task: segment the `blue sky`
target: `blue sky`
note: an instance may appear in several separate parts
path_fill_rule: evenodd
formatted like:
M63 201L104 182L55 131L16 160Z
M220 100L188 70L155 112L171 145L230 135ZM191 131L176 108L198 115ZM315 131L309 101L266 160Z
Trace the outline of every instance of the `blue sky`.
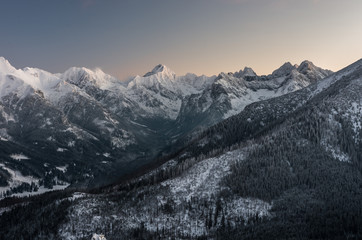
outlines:
M71 66L100 67L106 72L123 79L130 75L143 74L159 63L167 65L179 75L189 72L208 75L217 74L222 71L236 71L246 66L252 67L258 74L267 74L287 61L298 63L307 59L322 67L337 70L357 60L362 58L362 1L357 0L135 0L3 0L0 4L2 11L0 18L0 56L4 56L17 68L28 66L37 67L53 72L62 72Z

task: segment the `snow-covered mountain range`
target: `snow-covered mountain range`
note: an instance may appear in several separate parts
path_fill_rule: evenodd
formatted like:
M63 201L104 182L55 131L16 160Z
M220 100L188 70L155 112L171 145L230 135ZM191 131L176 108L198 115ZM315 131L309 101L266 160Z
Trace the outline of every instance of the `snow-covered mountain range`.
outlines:
M250 103L275 97L301 89L331 74L331 71L321 69L306 60L298 66L286 63L268 76L258 76L250 67L235 73L221 73L217 76L197 76L193 74L178 76L164 65L158 65L151 71L142 76L133 77L128 82L123 82L105 73L101 69L71 68L61 74L53 74L40 69L32 68L16 69L6 59L0 57L0 164L0 181L3 190L20 186L22 182L15 183L6 168L21 172L25 176L32 176L38 185L51 186L55 184L91 185L104 184L136 169L150 161L169 145L177 143L173 148L177 148L191 134L206 128L241 111ZM24 157L14 160L15 155Z
M100 231L110 238L143 239L294 239L296 235L298 239L342 239L346 236L357 239L361 237L362 211L361 163L362 149L361 129L362 97L362 59L338 72L297 91L275 98L259 101L247 106L240 113L220 122L209 128L194 139L177 154L169 157L165 163L148 171L140 177L134 177L92 193L76 193L60 196L63 202L71 199L66 212L60 207L56 208L65 212L65 220L58 223L57 236L63 239L87 238L94 232Z

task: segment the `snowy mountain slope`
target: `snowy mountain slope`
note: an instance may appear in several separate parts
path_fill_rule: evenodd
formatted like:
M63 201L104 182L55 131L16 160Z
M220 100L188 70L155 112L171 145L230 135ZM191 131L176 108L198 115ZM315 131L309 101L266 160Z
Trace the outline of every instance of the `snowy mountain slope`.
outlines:
M71 114L66 115L34 92L21 99L13 95L2 97L3 113L4 118L0 119L0 127L2 135L0 159L9 169L22 171L23 175L34 176L44 181L44 184L49 187L55 183L54 179L57 178L70 183L89 178L95 174L100 167L106 168L108 166L96 166L106 159L102 154L108 152L112 153L112 147L114 147L114 143L121 144L126 141L125 135L117 125L115 132L102 119L102 114L98 112L96 118L99 122L92 123L84 122L80 125L72 118ZM10 156L21 153L28 157L30 161L18 161ZM66 171L60 171L56 168L65 165L69 165ZM121 137L122 142L117 142L117 134L122 134ZM98 136L96 131L91 128L95 126L97 130L101 131ZM111 143L106 143L107 137ZM84 110L86 106L81 105Z
M78 90L66 83L55 75L45 71L39 69L33 68L15 69L7 60L0 56L0 66L1 90L0 97L2 97L16 93L20 97L25 97L30 94L36 92L39 94L41 94L51 102L55 102L62 96L72 91Z
M271 75L258 77L251 68L246 68L243 73L244 78L239 78L240 73L228 74L220 74L215 84L219 84L226 92L228 96L227 99L230 99L231 109L225 113L224 118L234 115L242 110L251 103L270 98L279 96L304 88L310 84L322 79L331 74L329 70L324 70L315 66L311 62L305 61L297 68L296 68L289 63L286 63L278 69L274 71Z
M61 74L58 74L59 78L65 80L65 81L77 86L80 88L90 87L93 86L98 88L102 90L114 90L123 89L124 87L123 83L117 79L109 75L104 73L101 69L97 68L92 70L85 68L81 68L73 67Z
M273 125L278 124L291 114L299 109L303 108L313 98L337 82L341 82L346 76L356 74L356 73L360 67L360 61L359 61L337 72L298 91L278 97L267 100L257 102L249 105L241 112L210 128L199 136L199 144L193 144L195 149L200 153L200 148L211 149L220 147L224 145L228 145L230 146L236 143L249 138L268 129Z
M38 69L26 68L22 70L13 68L3 57L1 63L0 84L1 88L0 119L1 139L0 143L2 151L0 152L1 162L14 171L19 170L24 174L41 179L40 183L49 187L54 184L56 176L66 182L74 183L81 180L93 178L95 174L100 174L94 168L106 170L113 168L100 163L105 160L104 153L112 157L106 159L110 162L114 162L114 157L121 154L130 145L135 144L135 138L119 124L116 117L111 115L108 110L102 107L93 96L77 86L69 83L58 76ZM22 153L30 157L31 161L26 162L18 162L11 158L12 154ZM6 184L12 179L8 177L1 176L3 184L9 190L15 186ZM59 171L56 167L70 165L67 171Z

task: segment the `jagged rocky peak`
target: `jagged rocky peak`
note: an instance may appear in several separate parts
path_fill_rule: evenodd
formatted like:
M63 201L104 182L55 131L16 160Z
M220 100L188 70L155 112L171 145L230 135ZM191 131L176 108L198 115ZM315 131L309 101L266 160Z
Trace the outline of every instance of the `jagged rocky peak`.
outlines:
M287 63L284 63L281 67L274 71L273 70L272 76L277 77L285 76L286 75L292 72L292 70L296 69L296 66L291 64L290 62L285 62Z
M243 71L243 76L256 76L257 75L252 68L246 67L245 67Z
M235 72L233 75L238 78L241 78L247 76L257 76L257 75L252 68L248 67L244 67L244 70L240 70L239 72Z
M223 79L225 79L229 78L227 77L233 74L232 73L228 73L223 72L219 73L219 74L216 79L217 80L225 78Z
M166 66L163 65L163 64L160 64L156 65L152 71L153 73L162 72L165 68L166 70Z
M153 70L145 74L143 77L149 77L149 76L161 74L161 75L170 77L171 78L175 78L176 76L176 74L170 69L164 65L162 64L157 64L153 69Z
M322 68L316 66L310 61L305 60L298 66L297 70L301 73L310 77L308 78L314 78L317 76L322 77L322 78L327 76L333 73L332 71L326 69L322 69Z
M299 72L312 71L316 69L317 67L310 61L306 60L302 62L298 68L298 70Z

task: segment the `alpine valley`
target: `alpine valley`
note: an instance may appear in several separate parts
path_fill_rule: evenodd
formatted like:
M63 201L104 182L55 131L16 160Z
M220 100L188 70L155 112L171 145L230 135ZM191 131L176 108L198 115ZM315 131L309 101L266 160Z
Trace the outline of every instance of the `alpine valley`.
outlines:
M164 65L157 65L152 71L124 82L104 73L100 69L72 68L61 74L53 74L35 68L15 69L6 59L0 58L0 181L3 199L0 203L0 239L90 239L94 233L102 233L109 239L362 239L362 122L362 59L335 73L322 69L307 60L297 66L287 62L268 76L258 76L250 67L235 73L223 73L211 77L189 74L178 76ZM18 198L29 194L34 196ZM51 191L41 195L35 194Z

